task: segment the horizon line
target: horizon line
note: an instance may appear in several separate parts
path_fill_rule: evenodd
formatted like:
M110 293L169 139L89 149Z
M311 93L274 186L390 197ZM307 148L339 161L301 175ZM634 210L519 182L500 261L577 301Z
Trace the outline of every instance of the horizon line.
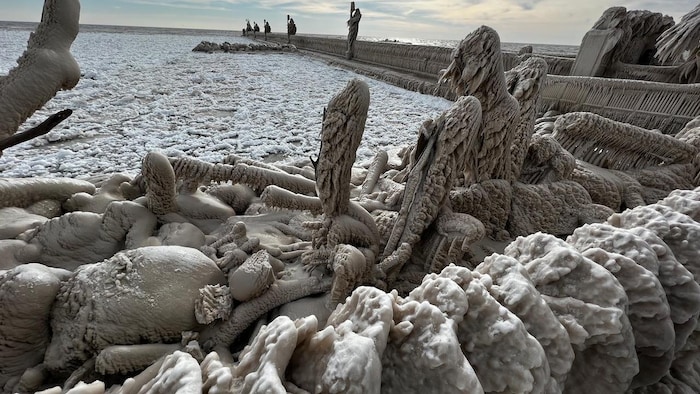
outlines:
M155 26L133 25L110 24L88 23L79 23L79 26L99 26L110 27L156 29L169 30L211 31L212 32L232 32L237 33L240 37L241 30L224 29L216 28L177 27ZM367 37L377 39L387 39L391 38L396 39L413 40L434 41L457 42L461 40L451 39L426 39L415 37L386 37L380 36L362 35L357 38ZM540 45L549 45L569 47L578 47L578 44L566 44L532 43L509 41L503 41L504 43L513 44ZM0 23L21 23L37 25L41 22L37 21L24 21L0 20ZM340 37L344 36L340 34L318 33L307 33L302 35L313 36L315 35L320 36ZM276 32L271 33L280 34L284 34L284 31Z

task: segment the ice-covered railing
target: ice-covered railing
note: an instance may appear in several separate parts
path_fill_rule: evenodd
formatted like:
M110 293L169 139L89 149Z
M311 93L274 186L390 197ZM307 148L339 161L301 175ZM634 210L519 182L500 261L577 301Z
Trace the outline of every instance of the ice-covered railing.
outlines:
M289 42L299 48L305 49L328 54L335 55L344 56L345 52L347 49L347 44L345 40L335 38L306 36L302 35L295 35L291 37ZM271 33L267 34L267 41L279 42L283 42L287 43L289 37L285 34L277 33Z
M546 61L548 65L548 75L569 75L575 59L571 57L564 57L534 53L520 55L513 53L502 52L503 57L504 69L508 70L513 68L532 57L539 57Z
M549 75L541 94L540 109L547 110L551 109L563 112L575 112L579 111L592 112L611 119L632 124L647 129L657 129L669 134L677 132L688 122L700 113L700 84L681 85L655 82L587 77L569 77Z
M447 66L451 59L452 48L420 45L411 45L382 42L356 41L355 46L355 60L388 67L406 72L410 72L426 78L437 78L439 71ZM296 35L291 38L291 43L299 48L327 54L345 57L345 53L348 45L344 39L324 37ZM287 40L287 36L280 34L268 34L268 40L276 41Z
M428 79L437 78L440 71L446 68L452 59L452 48L426 45L409 45L401 43L385 42L357 41L355 45L355 53L354 60L390 68L396 70L413 74ZM299 48L341 57L345 57L347 46L346 41L341 38L296 35L291 37L291 43ZM536 54L546 60L550 69L550 74L568 75L574 60L570 58ZM521 55L503 52L504 69L511 69L534 54ZM276 42L287 42L287 35L271 33L267 35L268 40Z
M643 80L648 81L674 83L680 83L680 66L656 66L632 64L620 63L614 64L611 71L613 78Z

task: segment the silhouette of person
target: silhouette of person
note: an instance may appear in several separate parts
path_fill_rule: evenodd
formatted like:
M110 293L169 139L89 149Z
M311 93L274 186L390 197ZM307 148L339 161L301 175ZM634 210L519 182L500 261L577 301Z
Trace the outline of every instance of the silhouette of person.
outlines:
M254 32L260 32L260 29L257 23L258 22L254 22Z
M296 26L293 18L290 18L290 19L288 23L288 35L295 35L297 31L297 27Z
M268 21L265 21L264 28L264 32L267 33L271 33L271 27Z

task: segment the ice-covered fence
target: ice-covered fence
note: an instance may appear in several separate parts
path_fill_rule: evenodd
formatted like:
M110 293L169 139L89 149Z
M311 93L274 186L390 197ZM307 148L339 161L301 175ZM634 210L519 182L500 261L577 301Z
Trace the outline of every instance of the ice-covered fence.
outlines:
M452 59L452 48L435 46L419 45L381 41L376 42L368 41L356 41L355 45L354 60L387 68L406 73L412 74L430 80L437 80L440 71L448 66ZM345 58L347 48L347 40L340 38L315 36L295 35L290 40L297 48ZM535 56L541 57L546 60L549 66L550 74L568 75L574 61L574 58L558 57L549 55L531 54L518 55L511 52L503 52L504 69L508 70L530 57ZM267 36L269 40L277 42L288 42L285 34L272 33Z
M647 129L658 129L666 133L676 133L688 122L700 114L700 84L677 84L591 77L578 77L549 75L545 87L541 91L540 107L541 111L552 109L562 112L574 112L581 111L592 112L611 119L632 124Z
M613 78L630 79L672 83L679 83L681 80L681 70L680 66L662 66L640 65L621 63L617 63L611 67L609 76Z

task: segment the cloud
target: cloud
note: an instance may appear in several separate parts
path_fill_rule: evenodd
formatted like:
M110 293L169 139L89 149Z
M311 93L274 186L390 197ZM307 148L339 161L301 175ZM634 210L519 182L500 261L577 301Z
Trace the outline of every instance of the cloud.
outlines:
M546 29L546 25L569 17L567 24L572 28L579 28L584 24L591 25L607 7L618 4L633 9L663 10L676 18L692 9L696 0L635 0L613 4L613 0L593 0L577 3L572 7L571 0L386 0L369 1L364 2L359 0L357 5L363 9L364 18L385 19L384 24L395 26L401 25L410 30L412 24L417 25L412 30L420 31L423 25L433 25L433 30L441 30L445 27L460 28L465 25L495 25L507 23L517 25L532 26L537 22L539 31ZM344 17L349 13L348 2L303 0L182 0L169 2L164 0L126 0L133 4L189 9L218 10L232 10L241 7L271 10L295 14L303 18L326 17Z
M126 0L123 2L132 4L141 5L161 7L166 7L184 9L206 10L225 11L230 9L225 7L209 5L210 1L176 1L168 2L164 1L144 0Z
M697 0L589 0L572 3L571 0L356 0L357 6L364 11L359 35L396 38L459 39L481 25L488 25L497 30L503 41L513 42L577 44L605 9L618 4L631 10L645 9L670 15L677 21L697 5ZM349 2L332 0L82 0L81 22L90 23L150 25L228 29L244 22L248 17L251 21L270 20L274 31L284 26L286 14L291 14L297 22L302 33L343 35L347 33L346 21L349 15ZM11 20L34 20L39 18L41 6L37 0L31 1L38 4L31 10L24 10L26 1L8 9L4 17Z
M675 0L671 1L667 0L658 1L650 0L638 0L626 2L628 9L644 9L652 11L662 10L666 10L666 12L678 12L684 14L688 12L698 5L697 0Z
M543 0L531 0L529 1L518 1L516 2L518 6L519 6L524 10L529 11L535 9L536 5L542 1Z

